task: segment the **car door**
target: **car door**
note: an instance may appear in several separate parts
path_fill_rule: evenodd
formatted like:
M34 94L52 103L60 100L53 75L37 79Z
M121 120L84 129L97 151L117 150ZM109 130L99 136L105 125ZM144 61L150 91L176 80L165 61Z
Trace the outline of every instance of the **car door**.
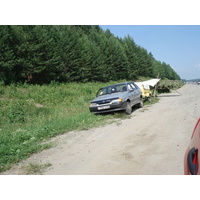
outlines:
M128 85L129 95L129 97L131 102L131 106L135 105L137 100L137 92L133 84L131 83L126 84Z
M132 84L136 87L137 93L137 102L139 103L141 100L142 93L140 88L134 83Z
M134 98L133 96L134 100L134 104L136 104L140 102L140 90L138 86L133 82L130 83L130 84L134 91Z
M184 174L189 175L189 174L194 175L200 174L200 168L199 170L200 164L200 152L199 154L200 148L200 117L198 121L199 122L197 122L191 137L191 140L188 148L185 154L184 161Z

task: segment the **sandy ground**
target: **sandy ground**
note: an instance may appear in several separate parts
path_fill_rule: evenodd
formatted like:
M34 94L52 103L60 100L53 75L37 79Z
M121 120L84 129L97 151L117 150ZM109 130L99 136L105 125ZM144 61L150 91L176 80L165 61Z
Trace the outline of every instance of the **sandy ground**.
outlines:
M160 101L153 105L144 107L134 111L129 119L120 120L105 126L84 131L73 131L54 138L52 140L58 144L54 147L34 155L16 166L12 169L1 174L24 174L23 168L30 163L44 164L48 163L52 164L41 174L50 175L182 175L184 171L183 160L185 151L189 143L192 132L197 120L200 116L200 86L192 85L185 85L176 92L168 94L159 95Z

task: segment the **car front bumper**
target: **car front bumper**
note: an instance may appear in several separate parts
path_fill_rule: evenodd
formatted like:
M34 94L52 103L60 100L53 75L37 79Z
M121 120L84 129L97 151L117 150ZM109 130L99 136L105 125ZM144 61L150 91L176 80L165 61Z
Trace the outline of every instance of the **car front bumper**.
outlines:
M90 106L89 108L90 112L97 114L100 113L113 112L123 110L127 109L126 108L126 106L127 102L119 102L121 103L109 104L104 104L96 106Z

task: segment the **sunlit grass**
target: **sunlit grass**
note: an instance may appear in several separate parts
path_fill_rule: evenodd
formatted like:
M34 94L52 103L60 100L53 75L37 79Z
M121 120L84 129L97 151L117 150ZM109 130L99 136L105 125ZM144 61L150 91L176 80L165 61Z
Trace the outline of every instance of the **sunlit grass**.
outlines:
M49 147L48 146L40 143L48 138L70 131L87 129L106 123L107 118L108 119L114 118L114 115L104 115L106 116L92 114L89 110L89 103L95 96L98 89L106 85L102 83L89 83L85 84L81 83L77 83L61 84L53 83L49 85L30 85L26 84L5 86L0 83L0 172L8 169L15 163L28 157L32 154ZM106 84L112 84L112 82Z

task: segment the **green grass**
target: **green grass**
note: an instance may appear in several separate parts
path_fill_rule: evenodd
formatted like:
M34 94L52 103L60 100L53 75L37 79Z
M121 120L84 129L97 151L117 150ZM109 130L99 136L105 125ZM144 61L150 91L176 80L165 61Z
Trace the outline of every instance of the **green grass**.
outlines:
M47 168L53 165L50 163L43 164L33 163L29 163L28 165L23 167L24 174L29 175L34 175L32 174L37 175L41 175L46 169Z
M47 148L50 146L41 142L56 135L70 131L88 129L106 123L107 119L115 118L115 115L95 115L89 112L89 103L95 96L98 89L108 84L113 84L113 82L104 84L100 83L89 83L85 84L81 83L77 83L61 84L53 83L49 85L27 85L29 84L4 86L3 84L0 84L0 172L7 170L14 164L28 157L32 154Z
M117 82L101 83L96 82L94 83L74 83L62 84L52 83L49 85L28 85L28 84L4 86L3 84L0 84L0 172L10 169L15 163L27 158L32 154L51 147L53 145L43 143L47 139L66 132L74 130L84 130L104 124L112 119L117 118L123 119L129 117L123 113L110 114L106 115L95 115L89 112L89 102L95 97L96 93L99 88Z
M155 99L153 95L151 98L151 101L148 101L148 100L144 102L144 105L148 106L146 105L151 105L157 103L159 100L160 99L155 97Z

